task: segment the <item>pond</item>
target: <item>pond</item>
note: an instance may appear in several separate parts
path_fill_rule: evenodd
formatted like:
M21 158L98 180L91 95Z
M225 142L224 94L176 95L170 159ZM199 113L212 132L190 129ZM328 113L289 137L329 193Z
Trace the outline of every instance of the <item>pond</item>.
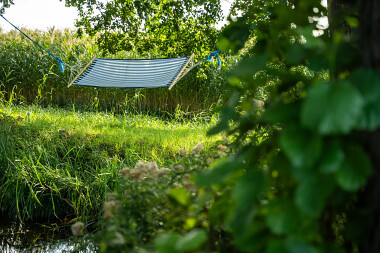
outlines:
M96 248L91 240L91 236L87 236L76 238L71 235L70 227L68 226L60 225L56 223L48 224L35 223L31 224L22 224L21 222L13 221L9 221L6 217L2 216L0 219L0 253L32 252L30 253L45 252L57 253L66 252L96 252Z

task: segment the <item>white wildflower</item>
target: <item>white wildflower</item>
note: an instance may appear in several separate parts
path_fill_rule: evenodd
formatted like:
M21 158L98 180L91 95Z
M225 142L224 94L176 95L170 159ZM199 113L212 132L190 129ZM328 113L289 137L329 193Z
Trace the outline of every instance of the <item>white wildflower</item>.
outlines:
M119 171L119 173L120 175L126 177L129 175L131 169L127 167L122 169Z
M191 149L191 150L193 154L198 154L204 149L204 145L202 144L198 144Z
M179 164L180 165L176 165L172 168L176 171L183 171L184 170L184 166Z
M131 170L129 175L130 177L131 178L135 180L140 180L144 179L146 175L144 170L140 169L141 170L134 168L136 169Z
M158 177L163 177L167 176L170 172L171 171L167 168L160 168L159 170L155 171L154 175Z
M101 217L106 218L112 218L114 215L114 211L120 208L121 204L119 200L111 200L113 201L108 201L103 204L103 210L104 208L103 216Z
M183 185L187 190L195 190L196 188L196 184L194 182L190 181L185 181L184 180Z
M180 149L179 152L180 155L184 156L188 154L188 151L185 149Z
M149 162L145 164L145 166L148 170L149 172L153 172L158 170L158 167L156 162Z
M136 164L134 169L137 170L145 170L145 165L143 161L139 160Z
M182 176L182 180L185 181L186 181L190 180L191 176L190 174L185 174Z
M228 149L227 146L220 144L218 145L218 149L222 152L226 151Z
M84 233L84 223L82 222L77 222L75 223L71 226L72 235L73 234L75 236L82 236Z

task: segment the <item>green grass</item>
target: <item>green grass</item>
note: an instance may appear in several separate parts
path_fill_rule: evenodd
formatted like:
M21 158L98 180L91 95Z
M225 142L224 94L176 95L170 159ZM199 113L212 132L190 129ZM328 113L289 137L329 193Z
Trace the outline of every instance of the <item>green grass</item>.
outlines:
M177 151L182 148L189 149L198 143L205 144L205 153L212 148L218 137L206 138L206 130L215 123L212 118L206 122L200 119L167 121L144 115L115 115L104 113L70 111L56 108L44 108L37 106L2 106L0 109L0 207L2 212L13 218L17 217L22 220L47 219L56 217L69 219L80 216L84 219L99 217L106 193L112 191L117 187L119 175L118 171L126 166L134 167L138 160L149 161L155 161L160 166L169 167L179 162L181 158Z

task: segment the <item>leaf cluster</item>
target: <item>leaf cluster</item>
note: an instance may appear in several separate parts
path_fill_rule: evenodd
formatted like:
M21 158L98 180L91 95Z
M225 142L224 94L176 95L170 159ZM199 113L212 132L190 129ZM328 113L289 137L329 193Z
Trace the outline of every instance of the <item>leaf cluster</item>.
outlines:
M118 0L106 2L97 0L66 0L67 6L74 6L78 9L80 18L77 21L76 26L79 27L79 34L85 32L92 36L98 35L98 43L104 52L115 53L121 51L131 51L141 53L149 53L149 57L174 57L188 55L194 52L197 55L203 55L203 51L210 52L213 48L217 34L215 25L221 18L221 9L220 0L207 1L189 0Z
M9 8L10 6L10 5L14 4L13 0L0 0L0 3L2 3L2 6L0 8L0 14L3 14L5 12L5 8Z

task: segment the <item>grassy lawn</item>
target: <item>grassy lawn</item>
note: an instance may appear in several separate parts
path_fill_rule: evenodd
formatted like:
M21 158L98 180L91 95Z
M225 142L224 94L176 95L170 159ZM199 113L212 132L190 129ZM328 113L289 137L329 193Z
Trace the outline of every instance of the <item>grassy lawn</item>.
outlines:
M1 106L0 111L0 201L1 211L10 217L24 220L33 219L48 219L56 217L70 219L81 216L93 219L99 217L106 194L117 187L120 170L125 167L134 167L139 160L156 162L159 167L170 167L179 163L182 158L179 154L180 149L189 150L198 143L202 143L205 147L204 152L208 152L215 144L219 137L207 138L206 133L208 128L214 124L214 120L205 121L197 119L179 122L174 120L170 121L144 115L115 115L104 113L71 111L52 108L42 108L38 106Z

